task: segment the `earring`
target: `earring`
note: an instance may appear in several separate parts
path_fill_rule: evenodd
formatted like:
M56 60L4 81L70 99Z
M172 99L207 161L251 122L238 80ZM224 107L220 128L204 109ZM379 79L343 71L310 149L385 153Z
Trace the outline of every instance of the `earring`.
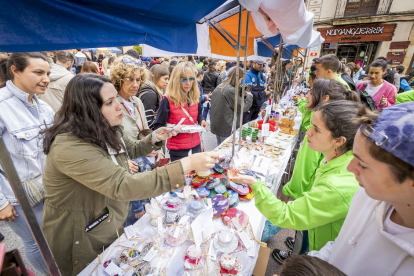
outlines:
M338 156L338 152L336 147L334 148L335 152L335 156Z

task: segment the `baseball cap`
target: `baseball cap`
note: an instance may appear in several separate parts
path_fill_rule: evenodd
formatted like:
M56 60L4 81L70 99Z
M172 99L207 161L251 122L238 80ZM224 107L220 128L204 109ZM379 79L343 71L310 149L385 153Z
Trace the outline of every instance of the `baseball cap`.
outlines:
M360 130L371 142L398 158L413 166L414 166L414 147L412 147L414 140L414 102L409 102L384 108L377 120L372 127L365 126L361 126Z
M252 60L253 63L256 63L262 65L264 64L264 61L258 60Z

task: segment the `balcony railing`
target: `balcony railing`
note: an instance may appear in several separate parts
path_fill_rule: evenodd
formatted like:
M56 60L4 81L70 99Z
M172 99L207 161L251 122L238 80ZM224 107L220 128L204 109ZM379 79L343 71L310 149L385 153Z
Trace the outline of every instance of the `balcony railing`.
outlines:
M382 15L388 14L393 0L338 0L334 19L369 16Z

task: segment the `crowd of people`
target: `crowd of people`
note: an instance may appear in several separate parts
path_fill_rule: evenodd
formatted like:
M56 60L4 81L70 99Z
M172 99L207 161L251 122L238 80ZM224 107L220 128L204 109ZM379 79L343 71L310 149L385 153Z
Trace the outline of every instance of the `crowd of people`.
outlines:
M63 275L77 275L103 250L116 239L118 230L133 224L145 214L144 205L151 197L184 188L186 173L192 170L208 170L218 162L218 154L203 151L203 137L198 133L181 133L172 127L184 119L183 125L198 125L212 131L219 145L233 133L234 107L243 112L236 117L236 129L241 119L244 123L258 119L265 103L272 103L276 87L282 87L276 94L283 95L291 91L302 116L301 129L305 134L297 155L292 177L283 188L283 195L280 200L259 180L251 176L235 174L230 176L233 182L251 185L258 210L274 225L304 232L304 244L301 251L309 256L291 257L296 240L291 236L285 241L290 250L273 249L272 256L287 270L300 263L341 275L402 275L414 270L414 150L411 146L414 135L414 71L405 76L402 65L393 69L389 61L380 57L364 68L330 54L313 60L311 68L305 68L304 59L283 60L279 71L274 60L251 60L237 68L235 62L195 56L145 58L133 49L120 56L64 51L57 51L52 58L46 53L13 53L0 59L0 131L23 185L37 189L43 196L27 196ZM28 261L44 276L49 273L5 174L0 169L0 217L22 239ZM91 226L97 219L106 221L95 227ZM309 88L305 96L302 87ZM315 263L310 256L320 258ZM158 166L165 159L166 166Z

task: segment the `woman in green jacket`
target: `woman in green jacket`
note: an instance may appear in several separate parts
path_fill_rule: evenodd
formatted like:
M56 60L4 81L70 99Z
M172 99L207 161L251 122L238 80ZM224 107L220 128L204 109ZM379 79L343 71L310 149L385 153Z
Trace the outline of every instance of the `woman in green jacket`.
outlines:
M122 233L122 226L127 216L129 201L153 197L182 188L185 182L185 173L194 170L205 170L213 167L217 160L217 154L209 153L195 154L152 171L132 175L128 171L128 158L137 158L161 147L162 141L171 137L176 132L168 133L169 128L161 128L139 141L130 139L128 135L124 135L121 125L123 114L121 105L117 99L117 91L106 77L94 74L78 74L68 83L62 106L56 115L54 125L45 131L44 151L47 155L43 177L45 200L43 212L43 231L62 275L77 275L106 247L116 240L118 233Z
M346 168L353 157L352 150L353 143L358 127L354 122L358 111L359 104L349 101L341 100L331 102L318 107L312 119L312 128L307 131L307 141L310 149L321 152L324 158L316 172L312 188L309 192L305 192L302 197L287 203L280 200L260 181L250 176L241 176L231 177L231 181L251 185L255 198L255 204L260 211L271 223L280 227L298 230L309 230L309 244L310 250L317 250L324 246L327 241L332 241L337 237L348 211L351 200L358 187L358 183L352 173L348 172ZM290 254L280 254L280 250L276 249L272 253L282 263Z

